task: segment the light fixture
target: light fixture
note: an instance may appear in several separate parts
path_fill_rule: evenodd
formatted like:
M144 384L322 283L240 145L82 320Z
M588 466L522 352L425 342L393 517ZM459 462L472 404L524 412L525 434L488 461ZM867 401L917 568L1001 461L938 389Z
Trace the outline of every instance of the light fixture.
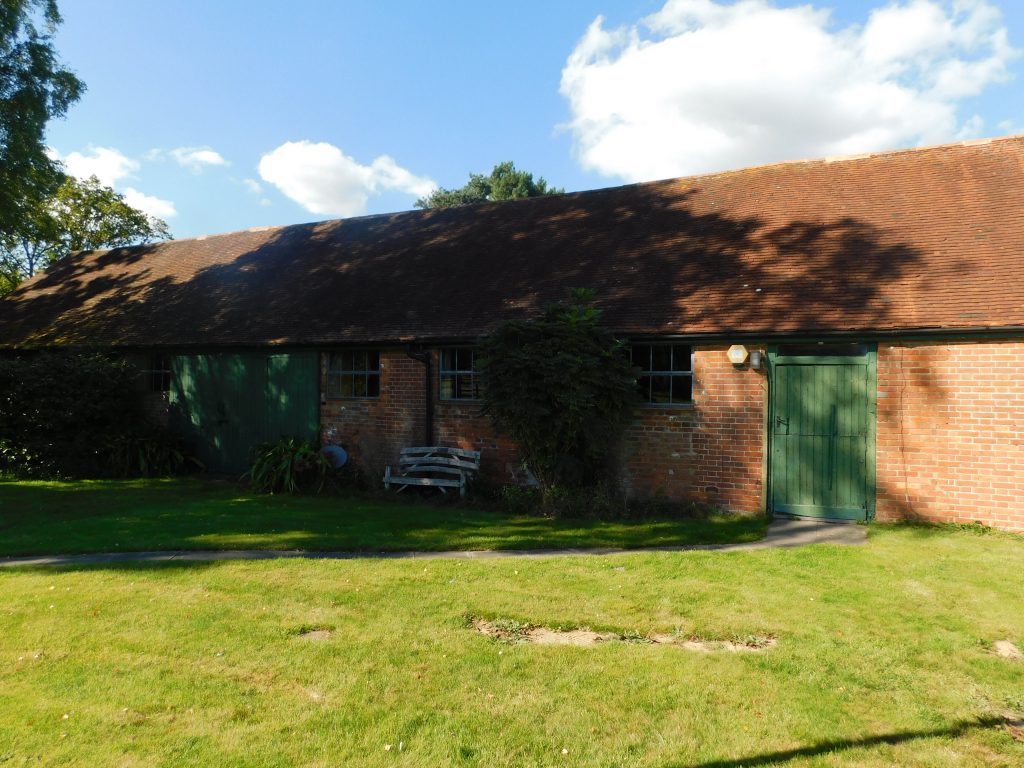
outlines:
M751 369L758 370L761 368L762 360L762 352L759 350L751 350L749 356Z
M744 345L731 345L727 352L727 357L732 364L738 366L742 365L746 360L748 356L748 351Z

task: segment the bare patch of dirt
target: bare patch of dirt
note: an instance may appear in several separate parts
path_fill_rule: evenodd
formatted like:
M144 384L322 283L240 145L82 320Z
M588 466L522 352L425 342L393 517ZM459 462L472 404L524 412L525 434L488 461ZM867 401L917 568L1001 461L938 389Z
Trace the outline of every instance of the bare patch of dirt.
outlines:
M325 641L330 640L333 635L333 631L328 629L318 628L310 629L298 633L297 637L310 641Z
M531 643L539 645L550 645L590 647L607 642L632 642L661 645L669 645L697 652L752 652L763 651L775 646L777 642L776 638L764 636L753 636L728 640L707 640L696 637L665 634L642 635L595 631L585 628L566 630L557 630L507 619L487 620L472 616L468 622L479 633L496 640L509 643Z
M1008 640L999 640L994 643L994 652L1000 657L1009 659L1018 660L1024 659L1024 653L1015 644Z

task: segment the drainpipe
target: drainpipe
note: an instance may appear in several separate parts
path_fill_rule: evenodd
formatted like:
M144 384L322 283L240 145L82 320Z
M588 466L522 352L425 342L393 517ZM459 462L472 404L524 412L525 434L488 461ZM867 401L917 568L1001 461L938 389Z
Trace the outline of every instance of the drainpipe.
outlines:
M434 406L432 394L432 360L430 351L421 346L414 351L411 345L407 345L406 350L407 357L424 364L424 391L425 395L424 412L424 446L434 446Z

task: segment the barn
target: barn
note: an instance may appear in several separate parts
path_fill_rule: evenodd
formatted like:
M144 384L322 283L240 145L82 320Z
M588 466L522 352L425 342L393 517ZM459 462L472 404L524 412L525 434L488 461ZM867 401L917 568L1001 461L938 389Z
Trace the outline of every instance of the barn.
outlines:
M253 444L287 433L341 443L374 473L407 445L440 444L481 449L484 470L501 483L521 476L516 450L480 413L474 344L501 320L531 316L575 286L593 289L606 321L630 346L643 400L619 449L617 476L628 493L696 500L729 510L856 520L905 518L966 522L1024 531L1024 136L860 156L788 163L583 192L441 210L414 211L247 231L74 255L0 300L0 347L10 354L57 346L107 349L137 359L155 416L191 438L212 470L240 472Z

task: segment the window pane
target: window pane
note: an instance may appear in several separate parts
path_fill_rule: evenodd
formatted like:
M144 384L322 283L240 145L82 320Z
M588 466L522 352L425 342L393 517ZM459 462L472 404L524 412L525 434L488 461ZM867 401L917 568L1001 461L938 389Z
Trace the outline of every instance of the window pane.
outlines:
M658 371L668 371L672 370L672 347L667 345L658 345L652 347L652 363L651 370Z
M457 377L456 387L457 397L460 398L474 398L474 390L473 381L474 377L470 374L462 374Z
M367 355L366 362L367 366L366 370L371 371L379 371L380 367L380 353L377 351L371 351L366 353Z
M339 386L339 397L352 397L354 394L352 376L347 374L341 374L338 376Z
M685 376L676 376L672 377L672 402L677 403L687 403L692 401L692 376L687 375Z
M650 402L650 391L651 381L649 376L642 376L637 378L637 386L639 395L643 402Z
M650 402L655 403L667 403L671 402L671 376L653 376L650 378L651 384L651 395Z
M440 388L440 395L441 399L451 399L455 397L454 384L454 378L448 374L441 377Z
M675 345L673 348L673 371L690 371L692 367L691 347L683 345Z
M368 397L378 397L380 393L380 376L376 374L367 375L366 382L366 393Z
M473 370L473 350L468 348L457 350L457 359L458 369L464 371L469 371Z
M366 397L366 377L362 375L355 375L351 377L352 385L352 396L357 397Z
M447 371L454 370L456 365L456 350L452 349L443 349L441 352L441 359L440 366L442 371Z
M650 361L651 349L649 345L634 345L631 349L631 360L633 365L645 371L651 370Z

